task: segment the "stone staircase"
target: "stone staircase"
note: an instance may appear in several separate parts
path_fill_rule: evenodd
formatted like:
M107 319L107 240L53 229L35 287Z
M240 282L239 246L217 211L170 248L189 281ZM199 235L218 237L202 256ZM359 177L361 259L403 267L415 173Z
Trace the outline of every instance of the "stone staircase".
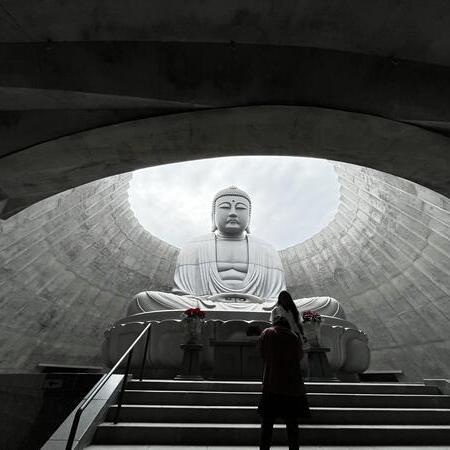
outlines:
M92 443L96 445L136 445L153 444L174 446L179 445L257 445L259 437L259 419L256 410L261 383L256 382L146 380L141 382L133 380L128 383L118 425L112 423L117 406L110 407L105 422L98 426ZM302 444L329 445L450 445L450 396L441 394L438 388L421 384L379 383L307 383L308 396L313 416L310 420L300 425ZM286 444L284 425L279 424L274 429L274 445Z

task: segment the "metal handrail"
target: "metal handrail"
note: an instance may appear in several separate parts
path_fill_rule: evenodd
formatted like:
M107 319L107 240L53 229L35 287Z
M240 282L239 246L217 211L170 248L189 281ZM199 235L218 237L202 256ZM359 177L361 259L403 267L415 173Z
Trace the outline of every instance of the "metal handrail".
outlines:
M128 358L119 396L116 414L114 419L114 423L118 422L119 415L122 404L124 390L127 380L134 348L144 335L147 332L147 336L144 353L140 373L140 380L142 381L145 362L145 358L148 347L150 333L149 332L152 322L149 322L144 329L126 351L110 371L101 378L90 392L87 397L79 407L75 414L70 431L68 440L66 446L66 450L72 450L73 443L75 439L76 432L78 427L81 415L88 405L106 383L127 356Z

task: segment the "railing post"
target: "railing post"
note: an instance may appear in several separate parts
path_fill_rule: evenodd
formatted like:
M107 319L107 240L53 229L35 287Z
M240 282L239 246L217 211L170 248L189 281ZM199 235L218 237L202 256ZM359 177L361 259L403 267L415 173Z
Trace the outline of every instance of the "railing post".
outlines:
M128 356L125 372L120 392L118 401L117 410L113 423L117 424L121 407L122 405L124 390L127 382L129 370L133 353L134 347L130 352Z
M72 450L72 447L74 442L75 436L78 426L82 411L81 409L78 409L74 417L74 419L70 432L66 446L66 450Z
M144 369L145 365L145 361L148 349L149 342L150 332L151 327L149 325L147 332L146 341L143 355L141 367L140 372L140 381L142 381L143 377Z

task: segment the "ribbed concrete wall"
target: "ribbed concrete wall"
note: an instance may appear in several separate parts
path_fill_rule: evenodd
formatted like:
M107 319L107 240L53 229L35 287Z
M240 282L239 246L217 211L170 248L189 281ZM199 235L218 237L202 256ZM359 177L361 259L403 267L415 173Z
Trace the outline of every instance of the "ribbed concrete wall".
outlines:
M33 371L40 362L67 364L100 364L100 348L105 328L112 322L123 316L131 296L144 289L169 290L171 283L178 249L152 236L140 226L129 207L127 190L130 173L95 182L66 192L34 205L0 224L0 300L1 304L0 333L0 370L18 370Z
M67 364L100 364L99 355L103 332L108 324L122 317L133 294L146 289L168 291L171 287L178 249L154 237L142 228L130 210L127 191L130 174L125 174L82 186L44 201L1 223L0 246L0 370L33 370L40 361ZM286 273L288 287L297 298L318 295L332 295L342 302L349 318L366 331L370 339L373 369L402 369L410 380L428 377L448 377L450 370L450 280L450 208L448 199L410 182L368 169L335 163L341 186L341 201L336 217L326 228L309 240L280 252Z
M345 164L335 164L341 186L341 200L337 215L327 228L309 240L280 252L286 272L289 289L298 297L317 295L332 295L342 302L349 318L366 331L369 336L372 353L371 369L402 369L409 379L428 377L449 377L450 370L450 200L408 181L372 170Z

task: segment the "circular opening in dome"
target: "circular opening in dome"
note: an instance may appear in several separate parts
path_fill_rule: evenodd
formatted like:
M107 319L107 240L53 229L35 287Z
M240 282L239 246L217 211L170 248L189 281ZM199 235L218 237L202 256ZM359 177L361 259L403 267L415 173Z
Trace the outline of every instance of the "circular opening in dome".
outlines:
M208 233L211 229L211 207L214 194L225 187L235 185L249 193L252 201L251 232L256 236L270 243L279 250L300 243L322 230L335 216L339 201L339 182L332 163L319 159L295 157L255 156L217 158L191 161L148 168L134 172L130 183L129 194L130 206L142 226L152 234L169 243L181 247L194 237Z

